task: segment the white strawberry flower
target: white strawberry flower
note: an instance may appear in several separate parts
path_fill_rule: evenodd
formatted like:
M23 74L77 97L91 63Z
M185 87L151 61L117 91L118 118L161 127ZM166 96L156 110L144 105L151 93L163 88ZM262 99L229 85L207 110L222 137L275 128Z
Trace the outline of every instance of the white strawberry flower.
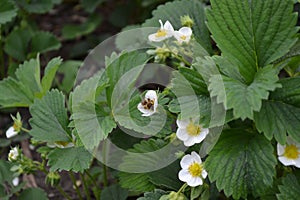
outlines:
M166 21L164 25L162 22L162 20L159 20L159 22L161 26L161 28L155 33L149 35L148 37L149 41L154 42L160 42L168 38L172 37L174 32L174 28L173 27L169 21Z
M149 90L145 95L144 101L143 99L142 102L139 103L137 107L139 111L143 113L142 116L150 116L154 114L156 112L158 104L158 97L156 91L152 90Z
M12 181L13 186L18 186L19 184L19 177L15 177Z
M13 127L12 125L6 132L6 137L9 138L16 136L21 130L22 126L22 124L21 117L19 113L17 113L16 117L12 116L11 116L14 121Z
M192 33L192 29L189 27L184 27L180 28L178 31L174 31L174 36L177 40L179 43L180 44L184 43L182 42L188 43L190 41Z
M8 155L8 159L9 161L13 161L17 160L17 159L19 156L19 149L16 147L15 147L11 149Z
M183 141L185 146L191 146L197 143L199 143L203 141L209 132L209 130L208 128L204 128L198 123L196 119L182 120L177 119L176 121L178 128L176 132L176 134L177 138Z
M288 137L285 145L277 144L277 152L279 161L284 165L287 166L293 165L297 167L298 168L300 168L300 144L296 142L289 137Z
M202 161L200 157L197 153L193 151L191 154L188 154L183 157L180 162L181 168L182 168L179 172L178 177L181 181L186 182L188 186L195 187L201 185L203 185L203 178L204 180L207 176L207 173L203 166Z

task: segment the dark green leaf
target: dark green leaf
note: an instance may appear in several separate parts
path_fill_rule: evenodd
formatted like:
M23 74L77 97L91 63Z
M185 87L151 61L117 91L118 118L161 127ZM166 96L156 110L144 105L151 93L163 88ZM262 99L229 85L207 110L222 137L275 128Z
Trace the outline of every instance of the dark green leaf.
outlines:
M63 75L63 79L61 83L59 85L59 89L67 93L69 93L72 89L74 87L75 81L77 74L77 72L82 63L81 61L69 60L62 63L58 70L58 73L62 73Z
M48 32L39 31L34 34L31 41L31 50L32 52L41 53L47 52L52 50L56 50L60 48L61 45L57 38L52 34Z
M9 0L4 0L0 1L0 24L5 24L7 22L11 21L17 14L17 9L14 3L15 2L13 2Z
M277 89L271 93L269 100L263 101L262 107L260 111L254 114L254 119L258 130L264 133L267 138L271 140L274 136L277 141L282 144L285 144L286 140L286 135L287 133L296 141L300 142L300 138L299 134L300 130L300 89L296 86L300 85L300 76L295 78L290 78L279 80L283 87Z
M24 8L27 12L32 13L39 13L37 14L45 13L51 10L56 3L58 3L58 0L29 0L31 1L23 0L16 0L18 4Z
M69 131L67 125L68 127L68 120L67 111L65 107L65 98L63 94L57 90L52 90L46 94L42 99L36 99L34 103L30 108L30 112L33 118L29 121L32 128L30 134L36 139L42 141L52 142L59 141L71 141L68 135Z
M280 185L279 184L279 188L280 194L277 194L277 199L280 200L287 200L287 199L291 200L295 200L299 198L300 196L300 185L298 180L295 175L289 174L284 178L283 177L282 183L284 184Z
M105 187L101 193L101 199L106 200L106 199L113 200L126 200L128 196L128 192L127 190L122 188L118 185L112 185L108 187Z
M31 200L35 199L42 200L48 200L47 194L41 189L39 188L28 188L21 192L18 198L18 199L27 200Z
M255 75L257 68L266 66L277 59L286 54L297 40L295 36L298 29L295 27L297 19L297 15L293 13L293 4L290 0L285 1L279 0L254 0L250 1L246 0L225 0L219 1L215 0L211 0L212 9L207 11L208 26L216 43L221 50L223 55L238 66L240 72L245 79L247 83L251 83Z
M84 147L73 147L69 148L65 148L63 149L57 148L51 151L48 156L48 164L50 167L50 171L62 170L78 172L83 172L84 170L89 168L93 157L91 153L87 151Z
M106 1L107 0L81 0L81 4L84 9L88 12L90 13L94 12L94 11L97 7L97 6Z
M159 200L161 196L165 195L166 194L168 193L164 191L159 189L156 189L152 192L148 192L144 193L144 197L141 197L136 200Z
M0 183L4 183L5 181L10 182L13 180L13 172L9 170L11 169L10 168L12 167L11 163L8 162L4 160L0 160Z
M225 195L228 197L232 195L234 199L247 198L247 195L252 193L255 196L263 195L267 188L272 186L273 178L275 175L275 167L277 162L274 153L274 148L265 137L256 133L252 133L241 129L230 129L224 131L216 145L210 153L205 162L205 167L207 170L210 181L216 181L216 184L219 191L224 190Z
M43 94L44 94L50 89L54 78L57 70L59 69L57 68L61 65L62 59L58 57L56 58L52 58L54 59L50 60L45 69L44 75L41 82L43 90Z

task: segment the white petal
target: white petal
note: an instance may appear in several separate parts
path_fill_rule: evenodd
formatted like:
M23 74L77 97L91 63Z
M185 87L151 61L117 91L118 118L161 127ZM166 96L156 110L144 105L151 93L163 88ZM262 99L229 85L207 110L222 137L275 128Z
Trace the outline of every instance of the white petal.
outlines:
M18 186L19 184L19 177L15 177L12 181L12 183L14 186Z
M198 135L193 137L194 142L196 143L200 143L205 139L206 135L204 134L200 134Z
M147 117L152 115L156 112L149 110L147 111L149 112L142 114L142 116L146 116Z
M198 186L203 184L203 182L201 178L199 177L192 177L187 183L189 186L194 187Z
M186 169L193 163L194 159L192 155L188 154L186 155L181 159L180 164L183 169Z
M157 100L157 95L156 91L152 90L148 90L150 91L147 91L145 95L145 99L149 98L151 100Z
M163 27L164 29L169 31L172 32L174 31L174 29L170 22L167 20L164 25Z
M15 131L12 125L6 132L6 137L9 138L10 138L15 136L19 133Z
M186 129L180 128L178 128L176 132L176 134L177 138L178 138L183 141L187 140L189 136L187 132L186 133Z
M177 119L176 122L178 127L180 128L184 128L185 129L189 123L189 120L181 120Z
M295 164L294 165L298 168L300 168L300 157L299 157L295 160Z
M140 112L144 113L148 113L149 111L149 110L144 108L144 107L140 102L137 107Z
M286 143L289 144L296 144L296 143L291 137L287 137L287 139Z
M168 38L169 36L168 35L160 37L158 37L157 38L156 33L152 33L154 34L150 34L148 37L148 40L152 42L160 42Z
M184 141L184 145L188 147L189 147L195 144L195 142L194 137L189 137L188 139Z
M277 155L282 156L284 153L286 145L282 145L278 143L277 146Z
M202 163L201 156L200 158L199 154L197 154L194 150L191 154L195 162L200 163Z
M159 22L162 30L164 27L164 26L161 19L159 19Z
M286 166L295 165L295 160L286 158L287 157L281 156L277 158L279 159L279 161L284 165Z
M203 170L201 175L203 175L201 176L205 179L206 178L208 174L206 170Z
M178 176L179 180L184 181L182 182L186 182L192 178L192 177L188 171L187 169L183 169L179 171Z
M184 35L187 36L191 36L192 34L192 29L189 27L184 27L180 28L178 32L179 32Z

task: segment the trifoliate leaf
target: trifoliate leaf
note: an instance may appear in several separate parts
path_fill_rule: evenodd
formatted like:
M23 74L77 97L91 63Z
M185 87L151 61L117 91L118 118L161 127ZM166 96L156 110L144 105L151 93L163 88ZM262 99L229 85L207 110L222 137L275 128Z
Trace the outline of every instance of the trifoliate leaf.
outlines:
M289 174L284 178L283 177L282 183L284 184L280 185L279 184L279 188L280 194L278 194L276 195L278 200L285 200L289 199L291 200L295 199L295 200L299 198L300 194L300 185L298 180L295 175Z
M196 0L182 0L180 1L169 2L164 5L160 5L156 10L154 10L152 14L153 16L152 18L147 20L143 25L143 27L155 27L160 28L159 20L160 18L163 22L169 20L172 25L176 30L180 29L183 25L181 23L180 17L188 16L194 21L192 28L195 39L205 48L207 52L211 52L212 49L209 32L205 24L206 19L204 9L204 5L200 2Z
M274 91L276 88L282 86L278 83L276 83L278 80L278 70L270 66L266 66L268 67L260 68L255 74L254 79L252 83L248 85L240 81L230 77L218 75L215 75L210 78L209 90L211 91L211 97L217 96L217 103L223 103L226 110L233 109L233 114L235 118L240 118L244 119L248 118L253 119L253 112L261 110L262 100L264 99L268 99L269 91Z
M141 197L136 200L159 200L161 196L165 195L166 194L168 193L164 191L159 189L156 189L152 192L148 192L144 193L144 197Z
M50 171L62 170L78 172L82 172L86 169L88 169L91 163L92 159L93 158L91 153L87 151L84 147L73 147L69 148L65 148L63 149L57 148L51 151L48 156L48 164L50 167Z
M298 86L300 85L300 77L291 78L283 79L278 82L282 84L282 88L279 88L270 94L269 100L263 101L262 107L260 111L255 113L254 118L256 126L259 131L263 132L266 137L271 140L274 136L277 141L282 144L285 144L286 140L287 133L296 141L300 142L300 138L299 134L300 130L300 90Z
M33 104L30 108L30 112L33 118L29 121L32 128L29 134L33 136L37 140L49 142L64 141L70 141L69 135L68 124L68 120L67 111L65 107L65 98L63 94L57 90L52 90L46 94L42 99L36 99Z
M292 1L272 0L254 0L250 1L246 0L235 1L229 0L211 0L212 9L207 12L208 25L213 37L224 56L233 62L238 66L240 72L248 84L253 80L257 68L266 66L287 53L292 46L297 40L295 36L298 29L295 27L297 20L297 15L293 13L293 5Z
M52 58L54 59L50 60L45 69L44 75L41 82L44 94L50 89L54 78L57 70L59 69L57 68L61 65L62 59L58 57L56 58Z
M128 196L128 192L127 190L122 188L118 185L112 185L108 187L105 187L101 193L101 199L117 200L126 200Z
M4 50L7 54L20 61L22 61L26 60L28 51L29 51L29 42L32 36L32 32L30 30L26 29L22 29L18 28L20 29L16 29L9 34L6 39L5 43Z
M48 198L46 192L40 188L28 188L24 190L23 190L18 197L19 199L26 200L31 200L35 199L44 200L48 200Z
M59 41L54 35L49 32L47 32L39 31L34 34L31 41L31 51L33 52L42 53L50 51L59 49L61 45Z
M14 3L15 2L13 2L9 0L2 0L0 3L0 24L5 24L7 22L11 21L17 14L17 9Z
M216 145L210 153L205 162L205 168L207 169L209 178L211 182L216 181L216 185L219 190L224 190L225 195L228 197L232 195L234 199L245 198L250 194L257 196L264 194L267 188L272 186L274 175L275 177L275 167L277 162L274 153L274 149L270 142L263 136L256 133L249 132L241 129L230 129L224 131Z
M92 14L94 15L90 15L88 19L83 23L79 25L68 24L63 27L62 32L62 37L65 39L74 39L77 37L83 36L88 34L94 31L100 24L102 20L101 16L100 16L96 14Z

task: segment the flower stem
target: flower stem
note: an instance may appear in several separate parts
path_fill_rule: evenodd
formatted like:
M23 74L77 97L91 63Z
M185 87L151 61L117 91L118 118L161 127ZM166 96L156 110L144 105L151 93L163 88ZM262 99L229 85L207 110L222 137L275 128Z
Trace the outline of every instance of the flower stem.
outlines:
M183 192L187 186L187 183L186 183L183 185L182 186L177 192L177 194L179 194Z
M86 198L87 200L91 200L90 195L90 193L84 176L82 173L79 173L82 181L83 183L83 188L86 194Z
M71 200L73 199L65 192L64 191L61 186L57 185L59 186L55 186L56 188L66 199Z
M30 132L31 131L25 128L21 127L21 130L27 133L28 133Z
M69 171L69 175L72 181L74 188L75 186L76 193L77 193L80 200L83 200L81 193L78 186L77 186L75 177L73 173L74 172Z

